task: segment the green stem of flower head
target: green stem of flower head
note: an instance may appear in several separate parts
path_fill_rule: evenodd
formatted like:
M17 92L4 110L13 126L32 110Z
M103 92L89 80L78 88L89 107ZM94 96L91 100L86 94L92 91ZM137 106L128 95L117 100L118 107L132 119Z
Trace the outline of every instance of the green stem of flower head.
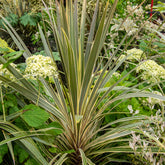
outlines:
M1 101L3 113L4 122L6 122L6 121L5 108L4 103L2 90L2 86L0 86L1 97Z
M36 103L37 107L38 105L40 94L40 87L41 89L40 81L37 80L39 85L38 93L38 97Z

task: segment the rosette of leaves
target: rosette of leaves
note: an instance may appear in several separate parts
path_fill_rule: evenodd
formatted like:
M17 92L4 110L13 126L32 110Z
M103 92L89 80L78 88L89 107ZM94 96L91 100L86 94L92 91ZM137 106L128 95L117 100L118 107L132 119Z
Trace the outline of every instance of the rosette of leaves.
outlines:
M8 141L3 140L0 144L4 144L13 140L18 140L30 154L33 158L41 164L72 164L76 165L83 164L108 164L112 162L129 162L124 155L133 151L129 146L130 135L135 128L144 124L150 123L148 116L134 116L128 117L122 116L117 119L116 118L103 126L103 118L108 114L113 116L116 112L112 112L113 108L109 108L109 106L121 100L137 97L151 97L165 100L164 96L154 94L137 89L138 84L131 84L127 86L119 86L119 83L127 77L132 71L129 72L107 88L104 88L105 84L112 78L112 76L124 62L125 58L118 63L113 61L113 57L118 53L114 52L102 69L99 73L101 63L98 63L98 58L104 44L105 38L118 1L115 1L110 10L108 10L108 2L97 27L96 25L97 13L99 5L99 0L97 0L96 6L91 24L89 33L87 37L87 42L85 42L85 30L87 17L86 10L87 0L83 0L83 4L81 12L80 25L78 22L78 15L77 11L78 4L76 0L74 2L67 0L65 9L63 5L56 2L56 14L54 15L54 10L52 6L49 8L45 6L47 12L54 37L62 63L67 85L64 84L59 77L54 77L54 85L50 84L45 80L41 78L39 82L44 86L45 94L41 94L32 83L27 80L13 68L9 65L7 68L18 80L22 85L13 82L1 75L0 80L4 82L9 83L11 87L32 102L36 104L50 114L50 118L49 122L57 122L63 129L63 133L57 136L52 137L51 141L53 146L49 147L48 139L44 139L34 134L32 138L25 138L27 131L22 132L8 122L1 121L0 128L11 134ZM27 58L32 55L21 39L7 21L3 18L7 25L7 29L16 43L20 50L25 50L24 57ZM39 27L41 38L47 55L53 58L52 52L40 27ZM164 153L164 148L159 146L159 142L155 152ZM38 139L37 143L42 144L42 150L39 150L34 140ZM0 61L3 64L7 61L1 56ZM110 98L109 95L112 91L116 91ZM118 52L123 42L119 43ZM14 133L19 131L19 135ZM99 106L104 102L103 106ZM123 113L121 108L121 112L116 113Z

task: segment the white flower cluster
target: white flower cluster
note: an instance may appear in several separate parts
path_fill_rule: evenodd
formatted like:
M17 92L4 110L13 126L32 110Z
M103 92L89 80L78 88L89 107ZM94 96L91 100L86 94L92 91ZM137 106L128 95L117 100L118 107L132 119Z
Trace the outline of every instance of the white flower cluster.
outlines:
M158 30L159 26L158 25L153 23L154 22L148 21L146 21L145 25L145 29L149 30L150 31L152 30L150 29Z
M146 57L143 51L139 49L133 48L134 49L127 50L126 54L128 55L126 56L130 56L126 59L131 60L137 60L138 61L142 59L142 58L145 59L146 59Z
M132 3L129 3L127 6L127 12L132 15L135 14L137 19L141 19L144 18L144 12L145 12L142 7L143 6L141 6L137 8L137 5L133 6Z
M125 21L124 18L116 18L112 20L114 21L112 21L114 25L111 28L111 30L120 31L125 31L127 32L129 36L133 35L138 31L139 23L144 20L144 15L145 11L143 10L142 6L141 6L137 8L137 6L133 6L133 4L132 3L128 3L127 8L125 11L125 16L130 15ZM123 22L122 26L120 26L122 22Z
M128 34L129 36L135 34L138 29L136 23L134 23L133 19L130 17L129 17L123 22L123 18L119 18L117 21L117 19L113 19L113 24L115 24L111 27L111 31L115 30L117 33L117 31L121 31L125 30ZM121 27L121 23L122 21L123 23Z
M7 68L2 68L3 66L3 64L0 64L0 75L1 75L11 80L16 82L17 80L8 70ZM13 63L9 64L19 72L19 70L17 69L15 64ZM1 82L0 80L0 84L3 84L2 80ZM6 87L9 85L5 84Z
M132 115L134 115L139 114L139 110L133 110L133 109L132 105L128 105L128 109Z
M128 17L124 22L122 28L121 26L120 30L125 30L128 34L129 36L135 34L138 29L136 24L134 22L132 18Z
M123 60L126 56L127 54L128 57L125 59L128 60L135 61L133 60L140 61L142 59L146 59L146 55L145 54L142 50L135 48L131 49L126 51L126 55L125 55L121 55L118 60L119 61Z
M136 70L137 72L138 73L142 71L142 75L141 75L143 80L148 80L149 84L151 82L158 82L162 79L165 79L165 70L162 66L158 65L155 61L151 60L147 60L147 61L140 63L142 64L138 66Z
M40 77L47 78L45 77L49 77L49 81L51 81L54 75L56 78L57 74L58 76L56 66L52 59L50 57L46 57L42 55L34 55L32 56L28 58L27 58L26 62L27 66L25 70L25 77L29 77L28 78L36 80L37 79Z

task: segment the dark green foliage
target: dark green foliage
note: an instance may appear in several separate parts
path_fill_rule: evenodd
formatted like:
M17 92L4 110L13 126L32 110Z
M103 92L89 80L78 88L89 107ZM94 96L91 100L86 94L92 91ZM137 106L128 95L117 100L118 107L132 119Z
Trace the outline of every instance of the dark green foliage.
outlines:
M21 116L29 126L33 127L37 127L41 125L46 121L47 121L50 115L44 110L39 107L32 104L28 104L30 105L27 105L22 109L24 112Z
M6 18L12 26L14 26L18 24L19 19L17 15L15 14L8 14L10 15L6 17ZM1 24L3 24L2 20L1 19Z
M0 163L4 162L3 161L3 159L4 155L8 152L8 148L6 143L5 145L0 146Z
M41 19L41 15L42 14L38 13L34 15L28 14L30 13L25 13L21 18L20 16L20 20L19 18L21 24L25 26L29 26L27 25L33 26L37 26L37 24L40 20Z
M6 90L6 94L4 91L3 97L4 105L6 113L6 117L9 113L9 115L13 115L15 113L22 111L22 115L19 116L13 119L12 122L16 126L21 129L25 131L31 129L31 127L37 127L37 129L46 129L48 128L50 130L45 131L46 136L43 136L39 137L45 139L45 141L51 142L50 139L54 140L51 138L49 138L48 134L56 136L62 133L63 132L62 128L59 123L55 122L53 122L49 124L44 123L46 122L50 115L44 110L35 105L31 104L25 106L22 109L19 107L17 97L13 93L9 95L9 91ZM16 164L37 165L39 164L33 159L31 157L24 149L15 143L12 143L14 149L14 153L15 159ZM7 145L3 145L1 146L0 147L0 163L4 163L4 159L3 161L4 156L8 158L9 160L10 154ZM4 136L2 130L0 133L0 141L4 140ZM1 101L0 104L0 116L3 113ZM22 99L20 97L19 100L24 102L24 100L20 100Z
M61 126L58 122L53 122L49 124L44 126L44 128L54 128L51 130L46 131L46 133L56 136L62 133L63 132L63 128Z
M15 27L16 26L20 25L18 24L25 26L37 26L37 24L41 19L41 13L33 14L28 13L24 13L24 15L19 18L18 15L14 14L9 14L9 16L5 17L10 24ZM0 27L4 28L3 23L4 23L2 19L0 21Z
M26 161L24 165L40 165L33 159L31 158L27 160L27 163Z
M41 13L37 13L31 14L30 12L28 13L24 13L21 17L17 17L19 16L15 14L10 14L6 17L5 17L9 22L15 29L17 32L21 37L27 45L30 44L29 46L31 47L31 43L30 43L32 36L32 35L36 33L38 28L37 25L41 20ZM9 36L6 32L6 29L4 25L4 23L1 18L0 21L0 34L2 38L6 40L9 44L13 43L13 41L11 41Z
M19 18L18 17L16 14L10 14L6 17L5 17L8 22L13 26L17 25L18 23ZM4 25L4 21L3 23L2 19L0 19L0 26L1 28L5 28Z
M14 146L14 152L16 157L17 155L19 163L23 163L27 158L28 160L29 155L25 150L21 148L17 145Z
M20 147L16 144L14 146L14 153L16 160L15 159L17 165L18 164L23 165L21 164L26 165L24 164L29 165L38 165L38 163L32 158L30 156L24 149Z
M16 164L22 164L26 165L24 164L31 165L38 165L38 163L32 158L30 156L25 150L17 145L14 145L14 153L16 160Z

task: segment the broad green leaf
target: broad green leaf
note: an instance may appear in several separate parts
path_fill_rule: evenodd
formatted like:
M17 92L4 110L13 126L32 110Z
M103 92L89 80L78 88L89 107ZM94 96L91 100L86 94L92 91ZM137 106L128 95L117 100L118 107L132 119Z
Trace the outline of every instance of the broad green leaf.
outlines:
M21 148L17 145L14 147L14 152L16 157L17 155L19 159L19 163L23 163L29 156L29 155L25 150Z
M24 51L14 51L16 52L12 52L3 56L3 57L7 59L7 61L4 65L3 63L3 68L6 68L9 64L14 62L16 60L23 55Z
M53 56L55 61L61 61L59 54L59 52L52 52ZM35 55L40 55L47 56L45 51L43 50L44 51L36 52Z
M72 154L70 153L75 153L75 150L71 149L73 150L68 150L63 152L63 153Z
M25 165L38 165L40 164L33 159L31 158L27 160L24 164Z
M23 15L20 19L20 23L25 26L29 25L32 26L36 26L37 24L37 20L31 15L27 13Z
M26 111L20 116L26 121L26 122L29 126L33 127L37 127L41 125L46 121L47 121L50 115L44 110L37 106L32 104L28 104L30 105L26 105L22 110Z
M57 122L53 122L51 123L47 126L45 127L48 128L54 128L51 130L46 131L46 133L51 134L55 136L60 134L63 133L63 129L61 125Z
M58 149L54 147L47 149L52 153L58 153Z
M7 16L6 18L7 22L8 20L9 22L12 26L14 26L18 24L18 15L14 14L9 14L8 18Z
M55 61L61 61L59 54L59 52L54 52L52 53Z

